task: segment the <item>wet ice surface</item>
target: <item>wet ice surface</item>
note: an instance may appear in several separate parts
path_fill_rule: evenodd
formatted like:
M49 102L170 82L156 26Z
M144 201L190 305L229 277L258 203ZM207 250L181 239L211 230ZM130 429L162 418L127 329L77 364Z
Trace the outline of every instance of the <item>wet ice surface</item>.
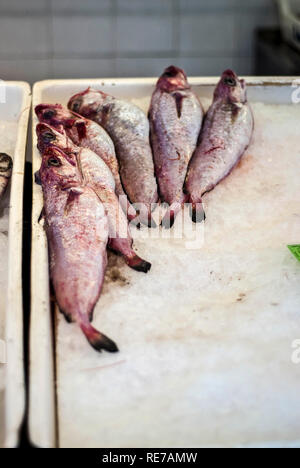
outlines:
M2 199L0 199L0 340L5 340L5 307L7 287L7 259L8 247L9 207L9 199L10 185ZM17 130L17 122L0 121L0 152L4 152L13 157ZM2 440L3 434L3 419L4 405L3 405L5 381L5 367L1 362L1 354L0 357L0 447L4 441Z
M300 337L300 265L286 248L286 244L300 242L299 180L300 164L299 129L300 106L276 106L257 103L252 106L255 118L255 130L252 142L238 166L229 177L204 198L207 219L204 229L204 242L201 249L188 249L185 240L162 240L156 239L136 240L135 245L137 253L153 263L151 271L147 276L130 270L120 258L111 255L103 293L95 311L94 325L117 342L120 349L119 354L95 353L75 325L69 325L59 313L57 331L59 430L60 446L107 447L161 447L224 446L273 443L280 445L300 438L300 367L291 362L292 341ZM149 99L137 102L146 109Z

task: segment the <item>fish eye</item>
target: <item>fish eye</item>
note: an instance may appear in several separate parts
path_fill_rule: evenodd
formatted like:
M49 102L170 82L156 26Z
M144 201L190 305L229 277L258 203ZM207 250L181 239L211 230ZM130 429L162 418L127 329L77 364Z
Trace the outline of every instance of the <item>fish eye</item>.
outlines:
M55 140L56 138L55 134L51 133L53 132L48 131L44 133L43 133L42 137L45 142L49 142Z
M52 157L50 159L49 157L48 163L48 167L52 166L57 167L61 166L61 161L60 163L59 159Z
M231 77L225 77L223 81L225 85L227 85L231 87L235 87L236 85L237 84L235 79Z
M81 100L78 99L76 100L72 103L72 107L71 105L73 111L75 112L79 112L81 105Z
M11 169L13 164L12 161L11 157L9 156L5 153L0 153L0 172L5 172Z
M46 119L50 119L54 116L56 115L56 111L52 109L50 109L46 110L43 114L43 117Z

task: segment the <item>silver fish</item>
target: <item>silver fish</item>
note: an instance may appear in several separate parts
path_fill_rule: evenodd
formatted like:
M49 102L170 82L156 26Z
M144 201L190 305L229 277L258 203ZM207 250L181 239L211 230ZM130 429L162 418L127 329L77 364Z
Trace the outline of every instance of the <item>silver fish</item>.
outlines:
M48 240L50 263L50 274L57 302L61 311L68 321L76 322L82 330L90 344L98 351L104 349L110 352L118 351L117 344L91 326L91 322L94 308L99 298L101 292L107 261L106 247L108 239L108 224L103 205L92 189L84 184L77 166L76 159L72 156L53 146L46 149L43 155L41 168L37 177L43 187L45 226Z
M60 133L46 124L38 124L36 129L38 137L38 147L42 153L46 148L53 145L60 148L65 152L75 158L77 163L84 183L93 189L103 204L105 209L109 224L109 247L116 252L121 254L129 266L137 271L146 273L151 269L151 264L137 256L132 247L133 242L128 225L127 219L120 205L115 192L115 183L113 175L105 162L89 149L84 147L80 148L73 144L67 137L65 133Z
M139 209L140 221L153 227L155 223L151 216L152 206L150 206L158 201L157 185L154 173L154 167L151 150L149 142L149 123L147 118L143 111L136 106L129 102L117 99L100 91L89 89L77 94L69 99L68 108L77 113L95 121L103 127L108 132L114 143L120 167L120 172L122 183L131 203L140 205Z
M172 226L176 216L186 198L183 189L188 164L196 147L197 141L201 127L203 115L203 110L198 98L191 90L183 70L170 65L164 72L157 82L156 88L152 96L149 114L151 142L152 146L155 166L155 171L159 187L160 200L168 203L169 208L162 222L163 226L168 227Z
M108 133L99 125L95 122L87 119L77 114L73 113L68 109L59 104L40 104L34 108L40 122L47 124L61 132L64 130L75 145L82 147L86 147L90 149L100 157L101 157L110 169L114 177L116 194L119 196L120 203L129 220L133 219L138 215L133 207L128 201L122 186L119 171L119 166L115 151L114 145Z
M252 111L247 101L245 81L239 79L233 71L227 70L223 73L215 90L213 102L207 113L200 136L199 144L190 162L185 185L185 190L188 196L188 201L192 204L191 215L194 222L201 222L205 217L202 202L202 196L211 190L232 171L244 153L250 142L254 126Z

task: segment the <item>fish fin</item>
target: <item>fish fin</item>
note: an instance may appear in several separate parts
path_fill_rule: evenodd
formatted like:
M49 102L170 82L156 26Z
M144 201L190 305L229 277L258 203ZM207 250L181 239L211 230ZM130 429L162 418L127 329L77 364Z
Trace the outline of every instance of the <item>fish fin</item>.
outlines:
M202 202L198 203L192 203L192 205L190 209L190 216L193 222L196 223L201 223L199 222L205 221L206 217Z
M76 127L78 136L80 141L86 137L86 122L83 120L79 120L81 121L77 121L75 125Z
M68 214L71 207L72 203L74 203L83 192L82 188L78 187L74 187L69 190L69 192L68 196L64 210L64 214L66 215Z
M170 229L173 225L175 221L175 214L173 210L168 210L166 214L164 216L161 222L161 226L165 228L166 229Z
M38 225L44 217L45 215L45 211L44 207L43 207L39 216L38 221Z
M36 184L41 186L42 185L40 175L40 171L36 171L34 175L35 181Z
M155 221L152 216L151 211L146 210L148 211L141 210L139 213L138 218L139 221L143 224L151 228L156 228L157 226L156 222Z
M168 229L172 227L175 221L177 214L179 213L187 199L187 195L183 195L181 201L179 202L174 202L169 206L161 222L161 226L162 226L166 229Z
M128 266L133 269L140 272L147 273L151 268L151 263L148 262L142 259L137 255L133 255L135 256L129 258L125 258L125 260Z
M113 353L119 351L117 345L108 337L97 330L89 323L80 323L80 327L91 346L97 351L101 352L103 350Z
M67 314L65 311L61 310L60 311L63 315L64 316L67 323L73 323L74 321L74 320L71 315L72 314Z
M178 119L182 118L181 117L182 110L183 100L185 97L186 96L179 92L174 92L172 95L175 100L177 115Z

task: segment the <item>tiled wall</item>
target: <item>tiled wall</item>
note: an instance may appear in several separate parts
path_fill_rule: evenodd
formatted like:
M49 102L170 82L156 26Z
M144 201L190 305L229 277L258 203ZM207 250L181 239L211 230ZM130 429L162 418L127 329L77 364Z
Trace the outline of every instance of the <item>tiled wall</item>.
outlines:
M242 74L251 74L253 70L253 39L254 31L257 26L277 25L277 13L273 0L0 0L0 78L34 81L47 78L129 76L149 76L159 74L164 67L172 63L184 67L189 75L218 75L225 67L232 67Z

